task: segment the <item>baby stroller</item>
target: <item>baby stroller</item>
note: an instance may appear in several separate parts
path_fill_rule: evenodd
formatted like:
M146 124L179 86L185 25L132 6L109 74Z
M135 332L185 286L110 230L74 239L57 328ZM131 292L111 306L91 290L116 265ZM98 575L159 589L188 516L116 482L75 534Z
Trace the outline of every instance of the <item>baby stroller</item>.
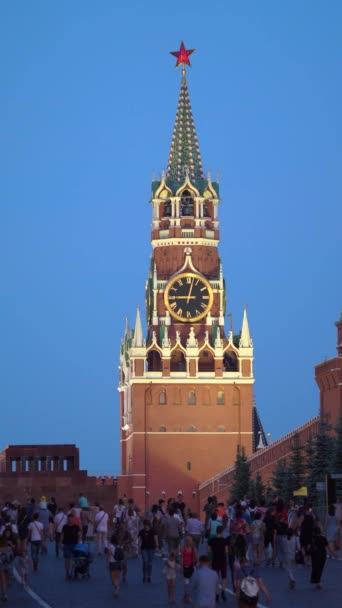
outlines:
M86 543L80 543L75 546L72 555L73 578L77 580L79 575L83 579L90 579L90 572L89 572L91 561L92 563L92 557L89 550L89 545Z

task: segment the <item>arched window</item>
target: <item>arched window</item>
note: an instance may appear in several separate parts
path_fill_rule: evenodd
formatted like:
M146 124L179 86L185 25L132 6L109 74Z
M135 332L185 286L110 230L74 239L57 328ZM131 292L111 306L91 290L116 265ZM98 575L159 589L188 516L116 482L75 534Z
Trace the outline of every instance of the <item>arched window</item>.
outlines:
M197 429L196 428L194 425L190 425L188 429L188 432L196 432Z
M198 363L198 371L201 372L210 372L215 371L215 364L214 357L211 351L206 349L201 351Z
M166 390L165 392L164 390L159 393L159 404L162 405L166 405L167 401Z
M209 387L204 387L202 395L202 405L207 406L211 405L210 404L210 392L208 388Z
M159 432L166 432L167 430L166 426L162 425L161 427L160 425Z
M217 405L224 405L225 403L224 395L224 391L221 390L217 392Z
M223 363L224 367L224 371L230 372L234 371L238 371L238 360L235 352L233 351L226 351L224 354L224 358Z
M239 406L240 404L240 390L238 387L234 386L233 391L232 405L235 406Z
M217 429L218 431L219 432L225 432L225 426L221 425L220 426L219 425Z
M163 213L163 217L171 217L171 202L169 199L165 201L164 206Z
M181 390L179 386L176 386L174 392L174 399L173 404L176 405L181 405L182 403L182 395Z
M194 390L190 390L188 394L188 405L196 405L196 394Z
M181 197L181 215L184 216L193 216L194 214L194 202L189 191L188 190L184 190Z
M170 370L172 372L178 372L185 371L186 369L186 363L184 354L178 347L177 349L173 351L171 355Z
M153 349L148 352L147 357L147 370L150 371L162 371L162 361L160 353L156 350Z

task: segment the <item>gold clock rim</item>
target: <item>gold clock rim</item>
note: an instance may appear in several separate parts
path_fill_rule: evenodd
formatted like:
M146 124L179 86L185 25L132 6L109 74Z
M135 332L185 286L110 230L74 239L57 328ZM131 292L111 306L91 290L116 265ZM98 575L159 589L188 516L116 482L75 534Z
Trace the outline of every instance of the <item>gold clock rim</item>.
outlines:
M177 275L169 281L166 287L164 294L164 303L166 308L172 317L177 320L183 323L193 323L201 320L207 315L211 308L213 303L213 291L211 286L208 280L204 277L196 273L192 272L185 272ZM186 319L180 316L173 312L169 305L168 301L168 297L169 291L175 281L186 277L190 277L197 278L203 282L206 286L208 290L209 296L209 300L208 305L205 311L200 315Z

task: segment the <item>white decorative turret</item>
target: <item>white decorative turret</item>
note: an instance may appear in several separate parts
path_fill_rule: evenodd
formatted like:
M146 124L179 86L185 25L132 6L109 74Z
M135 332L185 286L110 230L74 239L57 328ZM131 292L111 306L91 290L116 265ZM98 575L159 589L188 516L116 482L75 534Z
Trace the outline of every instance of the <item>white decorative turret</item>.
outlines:
M240 348L252 348L253 346L253 342L250 336L249 326L247 316L247 308L245 305L244 310L242 325L241 334L239 345Z
M168 328L166 324L164 327L165 328L164 331L165 331L163 340L162 341L162 347L163 349L172 347L171 346L171 342L168 335Z
M136 348L143 347L143 336L141 320L140 315L140 309L138 305L137 309L135 327L134 333L134 337L132 343L133 348Z
M259 438L259 442L256 448L256 450L264 449L266 447L263 441L262 433L260 432Z
M129 324L128 315L126 315L125 322L125 328L124 335L124 339L128 339L129 338L131 333L130 331Z
M198 339L197 341L195 334L194 329L192 326L190 329L189 336L187 342L187 348L197 348L198 346Z

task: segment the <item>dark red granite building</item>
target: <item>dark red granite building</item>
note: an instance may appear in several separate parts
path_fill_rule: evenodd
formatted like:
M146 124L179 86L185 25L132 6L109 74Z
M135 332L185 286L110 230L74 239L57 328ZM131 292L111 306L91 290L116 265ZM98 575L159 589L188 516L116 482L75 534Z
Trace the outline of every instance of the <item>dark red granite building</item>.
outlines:
M86 470L80 470L79 459L79 450L75 444L48 444L44 445L9 445L0 454L0 503L15 499L23 503L32 496L38 500L43 495L48 498L52 496L56 497L58 504L63 506L73 502L77 503L79 495L82 491L86 495L90 503L98 502L111 512L117 497L116 478L103 476L104 477L89 476Z

